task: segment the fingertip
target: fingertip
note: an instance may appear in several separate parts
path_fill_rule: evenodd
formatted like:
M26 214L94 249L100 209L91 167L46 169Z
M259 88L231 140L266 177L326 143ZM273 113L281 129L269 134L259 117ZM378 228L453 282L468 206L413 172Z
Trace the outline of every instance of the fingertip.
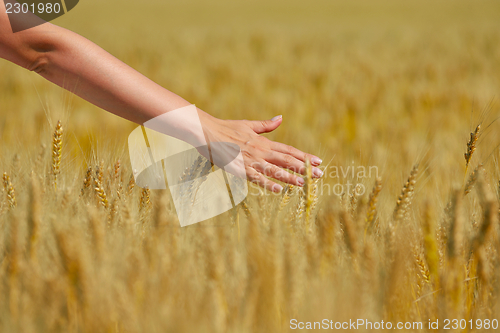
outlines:
M272 119L268 120L257 121L253 121L249 123L250 126L257 134L268 133L273 131L281 125L281 116L277 116ZM273 119L278 118L275 120Z
M275 121L283 120L282 119L282 115L279 115L274 117L270 120L274 122Z
M323 161L319 158L315 156L313 156L310 161L311 161L311 163L312 165L317 166L321 164L322 162Z
M314 178L318 178L322 177L324 173L323 172L321 169L315 167L314 169L313 167L313 176Z
M272 188L271 188L273 192L278 193L280 193L283 189L283 187L282 186L278 184L276 184L272 185Z

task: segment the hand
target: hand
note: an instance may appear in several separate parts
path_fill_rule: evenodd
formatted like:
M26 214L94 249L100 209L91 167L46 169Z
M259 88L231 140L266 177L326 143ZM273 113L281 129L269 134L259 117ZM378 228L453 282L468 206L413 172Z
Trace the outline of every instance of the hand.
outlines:
M304 179L283 169L287 169L300 174L305 174L305 162L308 158L313 166L312 173L314 178L322 177L323 173L318 167L322 161L316 156L305 153L291 146L269 140L260 134L272 132L282 123L282 117L278 116L270 120L260 121L236 120L223 120L215 118L198 109L206 139L210 143L219 142L235 144L240 148L244 161L244 169L248 180L253 182L273 192L279 192L284 188L267 178L268 177L290 184L300 186L304 186Z

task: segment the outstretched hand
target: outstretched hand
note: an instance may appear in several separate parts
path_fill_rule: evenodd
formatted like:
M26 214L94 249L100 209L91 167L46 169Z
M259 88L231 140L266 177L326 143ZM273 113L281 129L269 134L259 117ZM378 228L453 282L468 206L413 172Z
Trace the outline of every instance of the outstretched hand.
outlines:
M283 187L268 178L272 178L288 184L304 186L304 179L283 169L287 169L299 174L305 174L305 160L309 159L312 166L312 177L319 178L324 174L318 167L322 161L316 156L305 153L291 146L281 143L272 141L260 134L272 132L282 124L282 116L277 116L270 120L260 121L238 120L223 120L215 118L199 110L200 119L208 142L225 142L236 144L240 149L243 155L245 172L248 180L274 192L280 192Z

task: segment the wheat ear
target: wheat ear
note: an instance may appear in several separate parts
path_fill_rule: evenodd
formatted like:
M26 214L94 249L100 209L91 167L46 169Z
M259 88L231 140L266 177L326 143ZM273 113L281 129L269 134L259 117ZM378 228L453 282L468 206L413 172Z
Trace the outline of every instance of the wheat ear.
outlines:
M118 159L114 166L114 178L115 182L119 182L121 179L121 163Z
M60 167L62 154L63 134L63 129L61 121L58 121L53 135L52 146L52 171L54 182L54 186L57 191L57 179L60 173Z
M481 126L480 124L476 127L475 131L470 133L470 138L468 142L467 143L467 149L465 154L464 152L465 162L466 160L466 165L465 176L467 173L467 171L473 154L476 148L476 144L480 134L480 130Z
M418 174L418 163L413 168L407 181L404 186L400 195L397 201L396 207L393 214L393 220L398 221L406 217L407 217L408 211L414 191L414 187L416 183L416 178Z
M246 201L246 199L241 202L241 206L250 223L255 223L255 221Z
M150 204L151 204L150 197L150 190L147 188L143 188L141 192L139 207L140 211L142 211L149 208Z
M377 210L377 206L378 196L382 188L382 182L381 178L377 178L375 182L375 184L371 193L370 193L368 205L368 209L366 218L365 223L365 234L370 231L373 230L375 219L376 221Z
M135 187L135 182L134 177L135 176L131 175L127 188L127 195L130 196L131 196L133 192L133 188Z
M83 186L81 190L81 195L83 196L85 192L85 190L91 187L92 183L92 168L93 167L89 166L86 173L83 183Z
M11 208L17 206L16 196L15 194L15 190L10 180L10 179L9 175L5 172L3 174L3 185L6 192L7 200L7 201Z
M290 202L294 186L295 185L287 185L283 193L282 199L280 202L279 208L278 209L278 213L282 211L288 204Z
M319 186L320 178L315 178L312 183L312 200L310 209L312 213L313 212L314 212L319 200L319 195L318 190Z
M94 179L94 189L98 197L100 202L103 207L108 208L109 205L105 191L103 187L102 181L99 180L99 171L96 172L96 176Z
M355 216L358 200L359 194L362 188L360 184L356 184L351 193L350 195L349 193L349 214L350 212L352 218L356 217Z
M425 256L423 255L421 247L417 245L416 245L412 247L412 251L415 261L415 263L420 274L422 279L427 283L431 282L430 281L430 271L427 264L425 260Z
M483 169L483 164L479 164L471 173L467 182L464 188L464 195L467 195L473 188L477 180L479 174Z

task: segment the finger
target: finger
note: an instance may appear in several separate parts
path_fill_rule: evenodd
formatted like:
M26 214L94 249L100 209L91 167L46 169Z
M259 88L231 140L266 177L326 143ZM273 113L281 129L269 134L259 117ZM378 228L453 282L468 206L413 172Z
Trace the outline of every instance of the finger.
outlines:
M300 186L304 186L304 179L298 176L294 175L279 167L270 163L263 162L265 163L260 163L254 167L257 171L269 177L276 179L285 183Z
M291 155L281 153L275 151L271 151L267 157L266 161L280 167L285 168L296 173L305 174L305 163L296 158Z
M280 152L284 154L290 155L303 162L308 158L313 166L317 166L321 164L322 160L316 156L314 155L305 153L299 150L292 146L276 142L273 142L272 149L276 151Z
M285 168L296 173L305 174L306 172L305 163L301 161L290 155L280 153L273 151L266 159L266 161L280 167ZM319 178L323 176L323 171L316 167L312 167L312 174L313 178Z
M260 186L270 191L275 192L277 193L282 191L283 187L280 185L270 180L256 170L252 168L247 168L247 174L248 180L259 185Z
M282 120L282 116L281 115L273 118L269 120L259 121L248 121L248 124L256 134L268 133L274 130L281 124Z

